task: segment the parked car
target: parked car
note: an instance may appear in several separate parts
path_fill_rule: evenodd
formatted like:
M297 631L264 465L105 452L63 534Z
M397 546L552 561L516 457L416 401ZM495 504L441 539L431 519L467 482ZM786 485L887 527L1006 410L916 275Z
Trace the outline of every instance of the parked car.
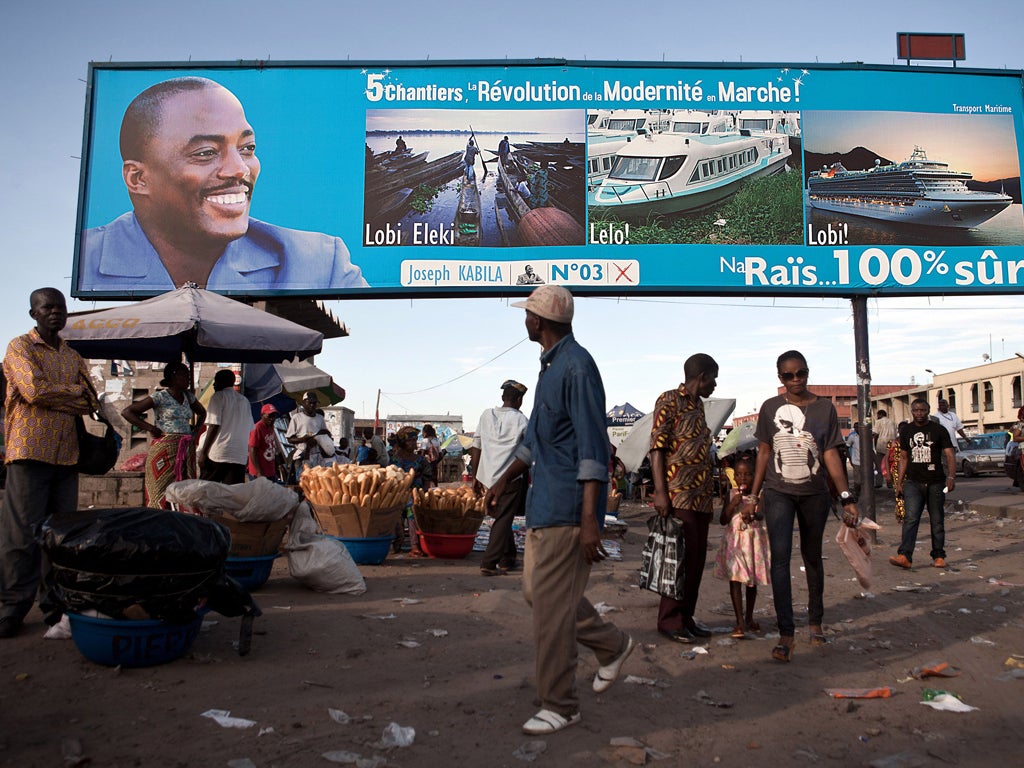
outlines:
M972 477L980 473L989 472L1003 473L1006 444L1010 433L1003 431L984 434L972 437L968 441L959 440L960 446L956 453L956 463L957 471L967 477Z

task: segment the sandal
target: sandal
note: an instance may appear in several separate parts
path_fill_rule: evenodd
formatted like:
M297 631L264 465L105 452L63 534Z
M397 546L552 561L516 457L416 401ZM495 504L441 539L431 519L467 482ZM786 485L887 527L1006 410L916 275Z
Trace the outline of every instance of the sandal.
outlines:
M569 726L580 722L581 716L579 712L567 717L561 715L551 710L541 709L522 726L523 732L528 735L543 735L555 733Z
M771 657L777 661L786 662L790 662L791 660L795 643L791 637L791 643L787 645L781 641L771 650Z
M758 622L753 620L746 623L746 630L753 633L759 633L762 631L760 626Z
M407 555L408 558L418 559L421 558L427 558L428 556L425 552L420 549L412 549Z
M733 629L730 636L734 639L741 639L745 638L745 633L743 627L740 625L736 625Z
M828 640L826 636L822 633L810 633L810 644L813 646L823 646L827 644Z

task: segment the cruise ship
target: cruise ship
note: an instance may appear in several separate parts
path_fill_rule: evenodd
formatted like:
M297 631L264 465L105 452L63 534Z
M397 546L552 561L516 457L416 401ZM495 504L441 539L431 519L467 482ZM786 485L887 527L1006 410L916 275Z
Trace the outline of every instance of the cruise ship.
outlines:
M808 204L817 209L908 224L966 229L978 226L995 216L1013 202L1007 194L970 190L965 183L973 178L970 172L949 170L948 163L928 159L924 148L915 146L910 158L897 164L881 165L877 159L873 169L850 171L838 163L810 174L807 188Z
M791 153L788 137L781 134L752 136L748 130L739 132L698 134L666 133L641 137L619 149L609 174L588 196L588 204L593 210L606 211L626 219L643 219L650 215L685 213L703 210L734 194L747 179L782 172Z

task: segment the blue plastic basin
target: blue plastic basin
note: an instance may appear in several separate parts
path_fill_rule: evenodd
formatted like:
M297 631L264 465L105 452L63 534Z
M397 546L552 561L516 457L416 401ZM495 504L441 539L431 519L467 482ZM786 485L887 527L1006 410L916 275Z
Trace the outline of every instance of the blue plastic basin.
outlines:
M158 620L141 620L137 621L96 618L72 613L68 614L74 643L82 654L91 661L108 666L141 667L157 665L172 661L184 655L192 646L203 622L200 616L188 624L171 624Z
M225 563L225 572L248 590L253 591L264 585L270 576L274 560L279 556L275 555L251 557L227 557Z
M358 564L382 564L390 551L393 535L359 538L332 537L343 543L353 559Z

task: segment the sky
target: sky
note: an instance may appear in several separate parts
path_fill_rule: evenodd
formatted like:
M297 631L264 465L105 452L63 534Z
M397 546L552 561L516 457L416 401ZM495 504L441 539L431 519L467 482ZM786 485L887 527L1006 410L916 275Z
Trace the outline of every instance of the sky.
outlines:
M896 32L964 32L969 68L1024 68L1024 5L1017 0L860 1L838 22L834 4L793 0L766 13L765 3L689 4L653 0L628 8L608 0L593 0L585 5L521 0L513 4L452 1L440 6L393 0L382 8L351 0L250 1L243 6L182 0L169 5L122 0L8 0L0 5L0 249L6 270L0 289L0 340L29 330L28 295L35 287L54 286L70 295L88 62L94 61L366 60L392 62L449 59L478 60L548 58L630 61L836 63L894 64ZM608 408L626 402L649 412L659 393L680 383L683 359L696 352L710 353L721 364L716 396L737 399L736 414L752 413L775 389L774 362L779 353L795 347L808 358L813 383L854 384L856 375L850 302L840 299L668 298L578 298L574 326L577 339L590 350L602 371ZM461 414L467 429L473 429L482 410L500 402L499 384L512 377L531 387L523 409L530 411L540 348L526 339L522 310L509 307L510 299L330 301L326 305L351 330L348 338L327 341L316 363L336 377L357 417L372 417L380 389L380 414ZM977 296L879 299L869 301L871 372L875 384L925 383L935 373L982 364L984 354L998 360L1024 351L1023 307L1019 297ZM107 307L109 303L68 300L71 311ZM624 26L636 26L637 36L624 34ZM731 23L756 17L756 24Z

